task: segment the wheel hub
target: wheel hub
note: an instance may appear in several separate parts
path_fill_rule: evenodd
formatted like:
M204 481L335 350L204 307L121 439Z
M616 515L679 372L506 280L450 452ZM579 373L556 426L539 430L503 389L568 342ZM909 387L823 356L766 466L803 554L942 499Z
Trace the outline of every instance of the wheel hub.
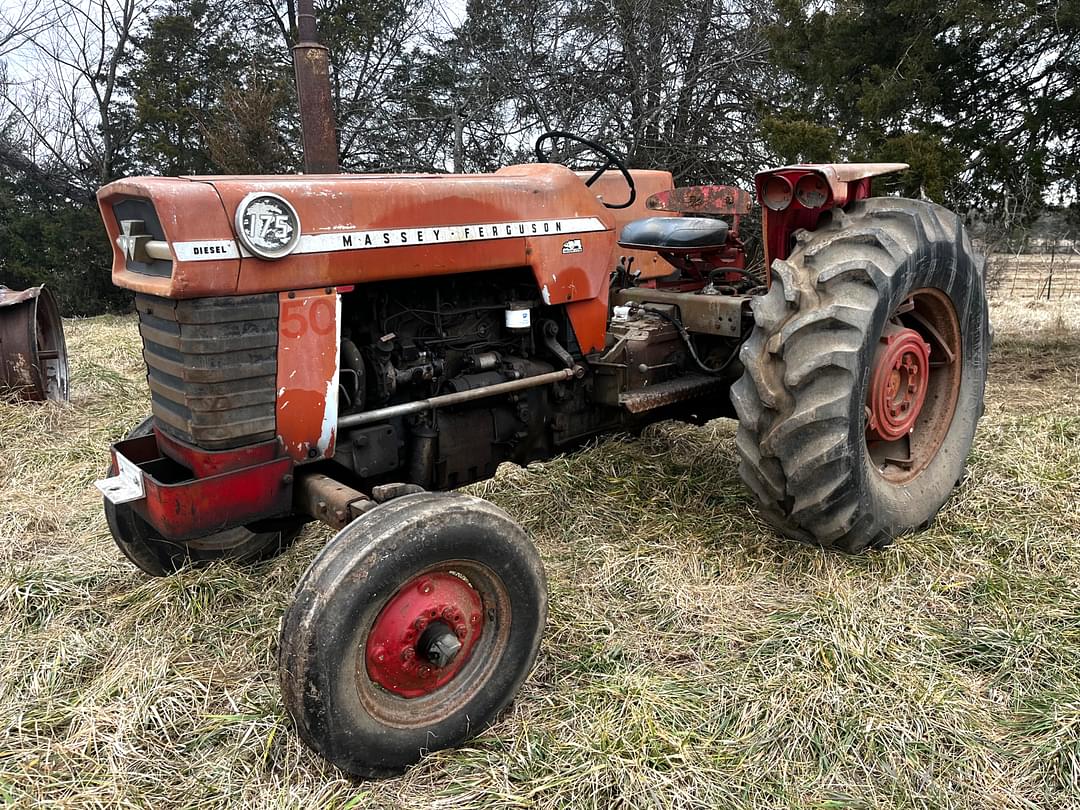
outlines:
M876 352L868 394L868 437L875 440L895 441L912 432L926 398L930 368L929 361L930 347L917 331L890 323L886 327Z
M414 698L431 693L451 680L464 666L483 630L484 621L481 595L463 578L444 572L431 572L414 578L403 585L380 612L374 623L366 644L365 657L367 672L371 680L388 691L405 698Z
M417 650L420 656L427 659L434 668L441 668L450 665L462 647L461 642L452 628L444 622L436 621L429 625L421 636L417 646Z

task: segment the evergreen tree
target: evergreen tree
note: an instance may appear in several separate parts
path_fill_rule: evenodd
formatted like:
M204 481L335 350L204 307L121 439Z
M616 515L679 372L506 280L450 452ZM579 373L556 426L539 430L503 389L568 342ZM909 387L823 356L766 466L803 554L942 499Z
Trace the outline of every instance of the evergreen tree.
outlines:
M799 0L776 0L780 18L770 29L773 60L785 74L774 108L764 112L764 130L772 147L786 160L846 159L904 161L913 167L901 180L902 189L963 209L976 204L999 210L1019 205L1030 214L1060 195L1075 198L1078 192L1077 149L1080 126L1080 0L1017 3L1006 0L959 0L950 4L929 0L841 0L827 5Z
M128 70L125 83L135 103L134 150L141 168L148 173L167 175L206 174L215 171L206 135L214 126L228 88L233 85L241 68L241 47L234 27L223 23L223 4L199 0L173 0L166 9L151 20L146 32L134 38L136 50Z
M57 192L24 175L6 173L0 180L0 282L15 289L46 283L56 296L64 315L92 315L128 306L130 294L113 286L108 269L111 265L111 252L97 207Z

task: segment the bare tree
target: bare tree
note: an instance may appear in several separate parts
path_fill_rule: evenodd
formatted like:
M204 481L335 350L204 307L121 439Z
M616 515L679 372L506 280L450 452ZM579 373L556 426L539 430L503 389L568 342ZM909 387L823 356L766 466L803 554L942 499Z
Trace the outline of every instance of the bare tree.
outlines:
M469 4L469 16L442 53L452 85L431 95L432 102L445 95L428 120L417 123L454 138L454 166L488 167L514 159L528 159L528 144L543 130L562 129L607 141L626 154L632 166L669 169L683 182L746 179L766 161L755 109L772 79L763 27L772 13L769 0L486 0Z
M132 0L51 0L49 5L40 10L42 22L35 30L23 33L19 46L19 58L27 77L4 84L0 101L11 124L5 140L0 145L0 162L18 171L32 170L49 178L53 185L89 193L115 177L122 154L131 136L127 109L119 97L122 64L137 26L152 9L154 4Z
M0 58L3 58L16 49L27 39L35 36L45 27L46 22L40 11L41 3L37 0L31 2L24 2L17 9L0 6Z

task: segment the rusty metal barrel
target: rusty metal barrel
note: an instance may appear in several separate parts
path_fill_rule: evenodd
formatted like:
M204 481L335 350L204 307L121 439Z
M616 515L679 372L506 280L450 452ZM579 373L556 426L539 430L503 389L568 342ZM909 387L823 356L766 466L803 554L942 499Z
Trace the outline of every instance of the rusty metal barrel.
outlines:
M33 401L66 401L68 397L68 368L66 347L60 313L53 295L43 285L16 292L0 284L0 398Z

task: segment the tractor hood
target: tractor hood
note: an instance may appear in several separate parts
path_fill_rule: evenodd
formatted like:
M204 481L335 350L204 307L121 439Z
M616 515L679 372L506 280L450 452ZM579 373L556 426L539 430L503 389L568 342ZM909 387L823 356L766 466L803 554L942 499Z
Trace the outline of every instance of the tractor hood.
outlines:
M544 296L550 303L575 301L597 295L606 279L615 240L615 219L575 173L554 163L511 166L489 175L351 175L217 176L174 178L137 177L110 183L98 192L99 205L113 248L113 281L119 286L162 297L188 298L316 288L389 279L528 266L533 267ZM282 236L276 257L251 238L267 227Z

